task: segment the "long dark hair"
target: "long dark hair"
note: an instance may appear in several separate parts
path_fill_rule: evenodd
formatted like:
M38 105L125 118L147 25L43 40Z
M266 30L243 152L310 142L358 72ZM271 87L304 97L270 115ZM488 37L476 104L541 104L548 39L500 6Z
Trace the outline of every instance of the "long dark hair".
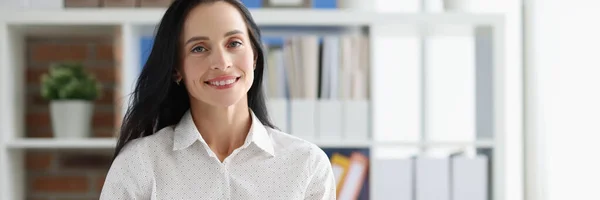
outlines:
M179 58L180 52L180 39L183 25L190 10L203 3L211 3L219 1L224 1L233 5L240 11L246 22L256 59L256 68L254 72L254 81L247 94L248 106L265 126L275 128L268 116L262 82L264 63L264 57L259 29L247 8L237 0L175 0L166 11L157 29L152 50L137 80L127 112L125 113L114 155L113 160L117 157L121 150L129 141L150 135L165 127L176 124L190 107L189 97L184 84L178 85L175 81L175 71L180 64Z

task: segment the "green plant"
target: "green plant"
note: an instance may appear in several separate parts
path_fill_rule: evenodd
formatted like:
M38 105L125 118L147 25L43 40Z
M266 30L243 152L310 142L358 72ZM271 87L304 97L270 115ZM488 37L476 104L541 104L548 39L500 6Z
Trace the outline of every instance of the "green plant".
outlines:
M47 100L87 100L92 101L100 97L101 85L92 74L86 72L82 64L74 62L64 62L62 63L55 63L50 66L49 73L41 75L41 96Z

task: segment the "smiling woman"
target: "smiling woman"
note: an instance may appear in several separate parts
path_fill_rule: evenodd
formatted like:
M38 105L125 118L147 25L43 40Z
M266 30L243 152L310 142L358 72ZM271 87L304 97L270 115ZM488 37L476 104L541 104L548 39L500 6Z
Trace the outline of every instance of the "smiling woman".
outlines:
M125 116L112 165L107 175L100 199L314 199L335 199L335 182L329 160L326 154L314 144L282 132L273 126L268 117L262 86L264 58L260 40L260 32L247 9L238 0L176 0L166 11L158 29L151 53L138 79L131 104Z

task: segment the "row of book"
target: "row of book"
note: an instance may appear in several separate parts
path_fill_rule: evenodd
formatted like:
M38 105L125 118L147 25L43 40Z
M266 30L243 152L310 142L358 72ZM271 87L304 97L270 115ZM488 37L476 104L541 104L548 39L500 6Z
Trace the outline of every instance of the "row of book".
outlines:
M368 139L370 106L369 101L369 45L366 36L354 35L318 36L312 35L278 38L265 38L266 60L266 66L263 74L265 91L268 97L267 104L274 123L286 132L308 139L335 140L345 139L356 140Z
M368 99L369 87L369 45L367 36L357 35L347 35L325 36L308 35L306 36L298 36L278 38L265 38L266 54L266 67L264 75L267 96L271 98L279 98L302 99L363 100Z

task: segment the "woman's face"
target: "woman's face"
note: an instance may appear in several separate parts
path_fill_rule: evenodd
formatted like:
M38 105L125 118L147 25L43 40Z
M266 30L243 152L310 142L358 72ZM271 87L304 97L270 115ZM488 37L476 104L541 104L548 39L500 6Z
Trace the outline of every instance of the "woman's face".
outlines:
M213 106L224 107L231 106L242 100L246 101L246 94L253 83L254 55L246 24L242 15L233 5L225 2L216 2L198 6L190 11L183 28L181 40L182 64L180 72L191 98Z

